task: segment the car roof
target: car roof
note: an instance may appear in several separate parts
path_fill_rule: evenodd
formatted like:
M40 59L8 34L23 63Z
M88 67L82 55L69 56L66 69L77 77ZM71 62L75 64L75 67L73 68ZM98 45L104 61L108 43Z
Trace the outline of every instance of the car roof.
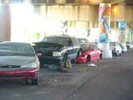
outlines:
M49 36L45 36L48 37L73 37L75 36L63 35L53 35Z
M23 44L29 44L31 43L22 42L18 42L6 41L1 41L0 44L11 44L15 43L13 44L17 43L20 44L18 43Z

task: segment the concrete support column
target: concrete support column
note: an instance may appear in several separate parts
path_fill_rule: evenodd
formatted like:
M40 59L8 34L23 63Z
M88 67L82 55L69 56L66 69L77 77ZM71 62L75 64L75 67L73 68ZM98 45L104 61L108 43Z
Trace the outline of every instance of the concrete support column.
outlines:
M0 5L0 40L7 41L11 40L10 39L11 29L11 21L10 10L10 6L8 5Z
M110 16L111 10L111 4L107 3L101 3L99 9L99 40L98 47L103 50L103 58L112 58L112 52L109 47L109 43L110 31L110 18L111 14Z
M118 23L119 37L119 42L121 43L125 43L126 41L126 36L129 34L126 32L127 28L127 22L121 21Z

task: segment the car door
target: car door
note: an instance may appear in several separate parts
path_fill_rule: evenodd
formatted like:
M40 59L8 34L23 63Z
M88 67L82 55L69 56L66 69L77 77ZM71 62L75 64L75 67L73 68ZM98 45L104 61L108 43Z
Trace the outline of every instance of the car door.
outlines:
M117 44L118 49L120 55L121 53L122 55L122 49L118 43Z
M98 46L94 44L94 50L96 54L95 55L95 60L101 59L100 58L101 51L98 47Z
M70 44L71 50L70 48L71 55L69 56L73 59L75 59L77 57L77 53L79 50L80 45L78 41L75 37L71 37L70 40Z
M95 44L91 44L91 58L92 60L96 60L99 59L100 55L99 57L99 52L98 48Z
M90 51L89 49L90 53L90 58L92 62L95 58L95 54L96 56L94 49L94 47L91 43L90 46Z

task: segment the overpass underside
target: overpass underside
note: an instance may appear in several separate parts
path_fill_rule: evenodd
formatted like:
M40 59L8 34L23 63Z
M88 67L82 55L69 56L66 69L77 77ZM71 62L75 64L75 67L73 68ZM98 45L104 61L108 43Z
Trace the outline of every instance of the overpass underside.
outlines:
M13 3L29 3L33 5L35 13L39 14L40 15L44 18L49 18L53 19L60 20L67 22L67 26L71 28L72 27L77 27L89 29L92 28L98 28L99 26L99 4L102 3L111 3L111 28L113 29L117 29L118 27L118 23L121 21L127 22L129 28L133 29L133 5L133 1L131 0L16 0L18 1L14 0L1 0L0 2L4 5L1 5L1 10L2 14L0 16L1 21L0 25L1 29L0 35L0 39L5 40L10 40L11 28L11 18L10 13L11 15L9 4ZM7 16L5 18L5 15L9 15Z

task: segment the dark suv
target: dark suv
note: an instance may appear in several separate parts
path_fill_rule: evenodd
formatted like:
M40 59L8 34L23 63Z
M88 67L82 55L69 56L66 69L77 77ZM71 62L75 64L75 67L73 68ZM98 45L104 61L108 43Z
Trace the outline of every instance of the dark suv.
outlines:
M64 62L68 60L70 61L75 60L76 57L78 56L80 48L79 41L78 42L77 38L68 36L49 36L45 37L41 42L35 42L33 45L34 48L36 53L37 53L40 61L41 66L43 66L45 64L50 64L59 65L59 66Z

